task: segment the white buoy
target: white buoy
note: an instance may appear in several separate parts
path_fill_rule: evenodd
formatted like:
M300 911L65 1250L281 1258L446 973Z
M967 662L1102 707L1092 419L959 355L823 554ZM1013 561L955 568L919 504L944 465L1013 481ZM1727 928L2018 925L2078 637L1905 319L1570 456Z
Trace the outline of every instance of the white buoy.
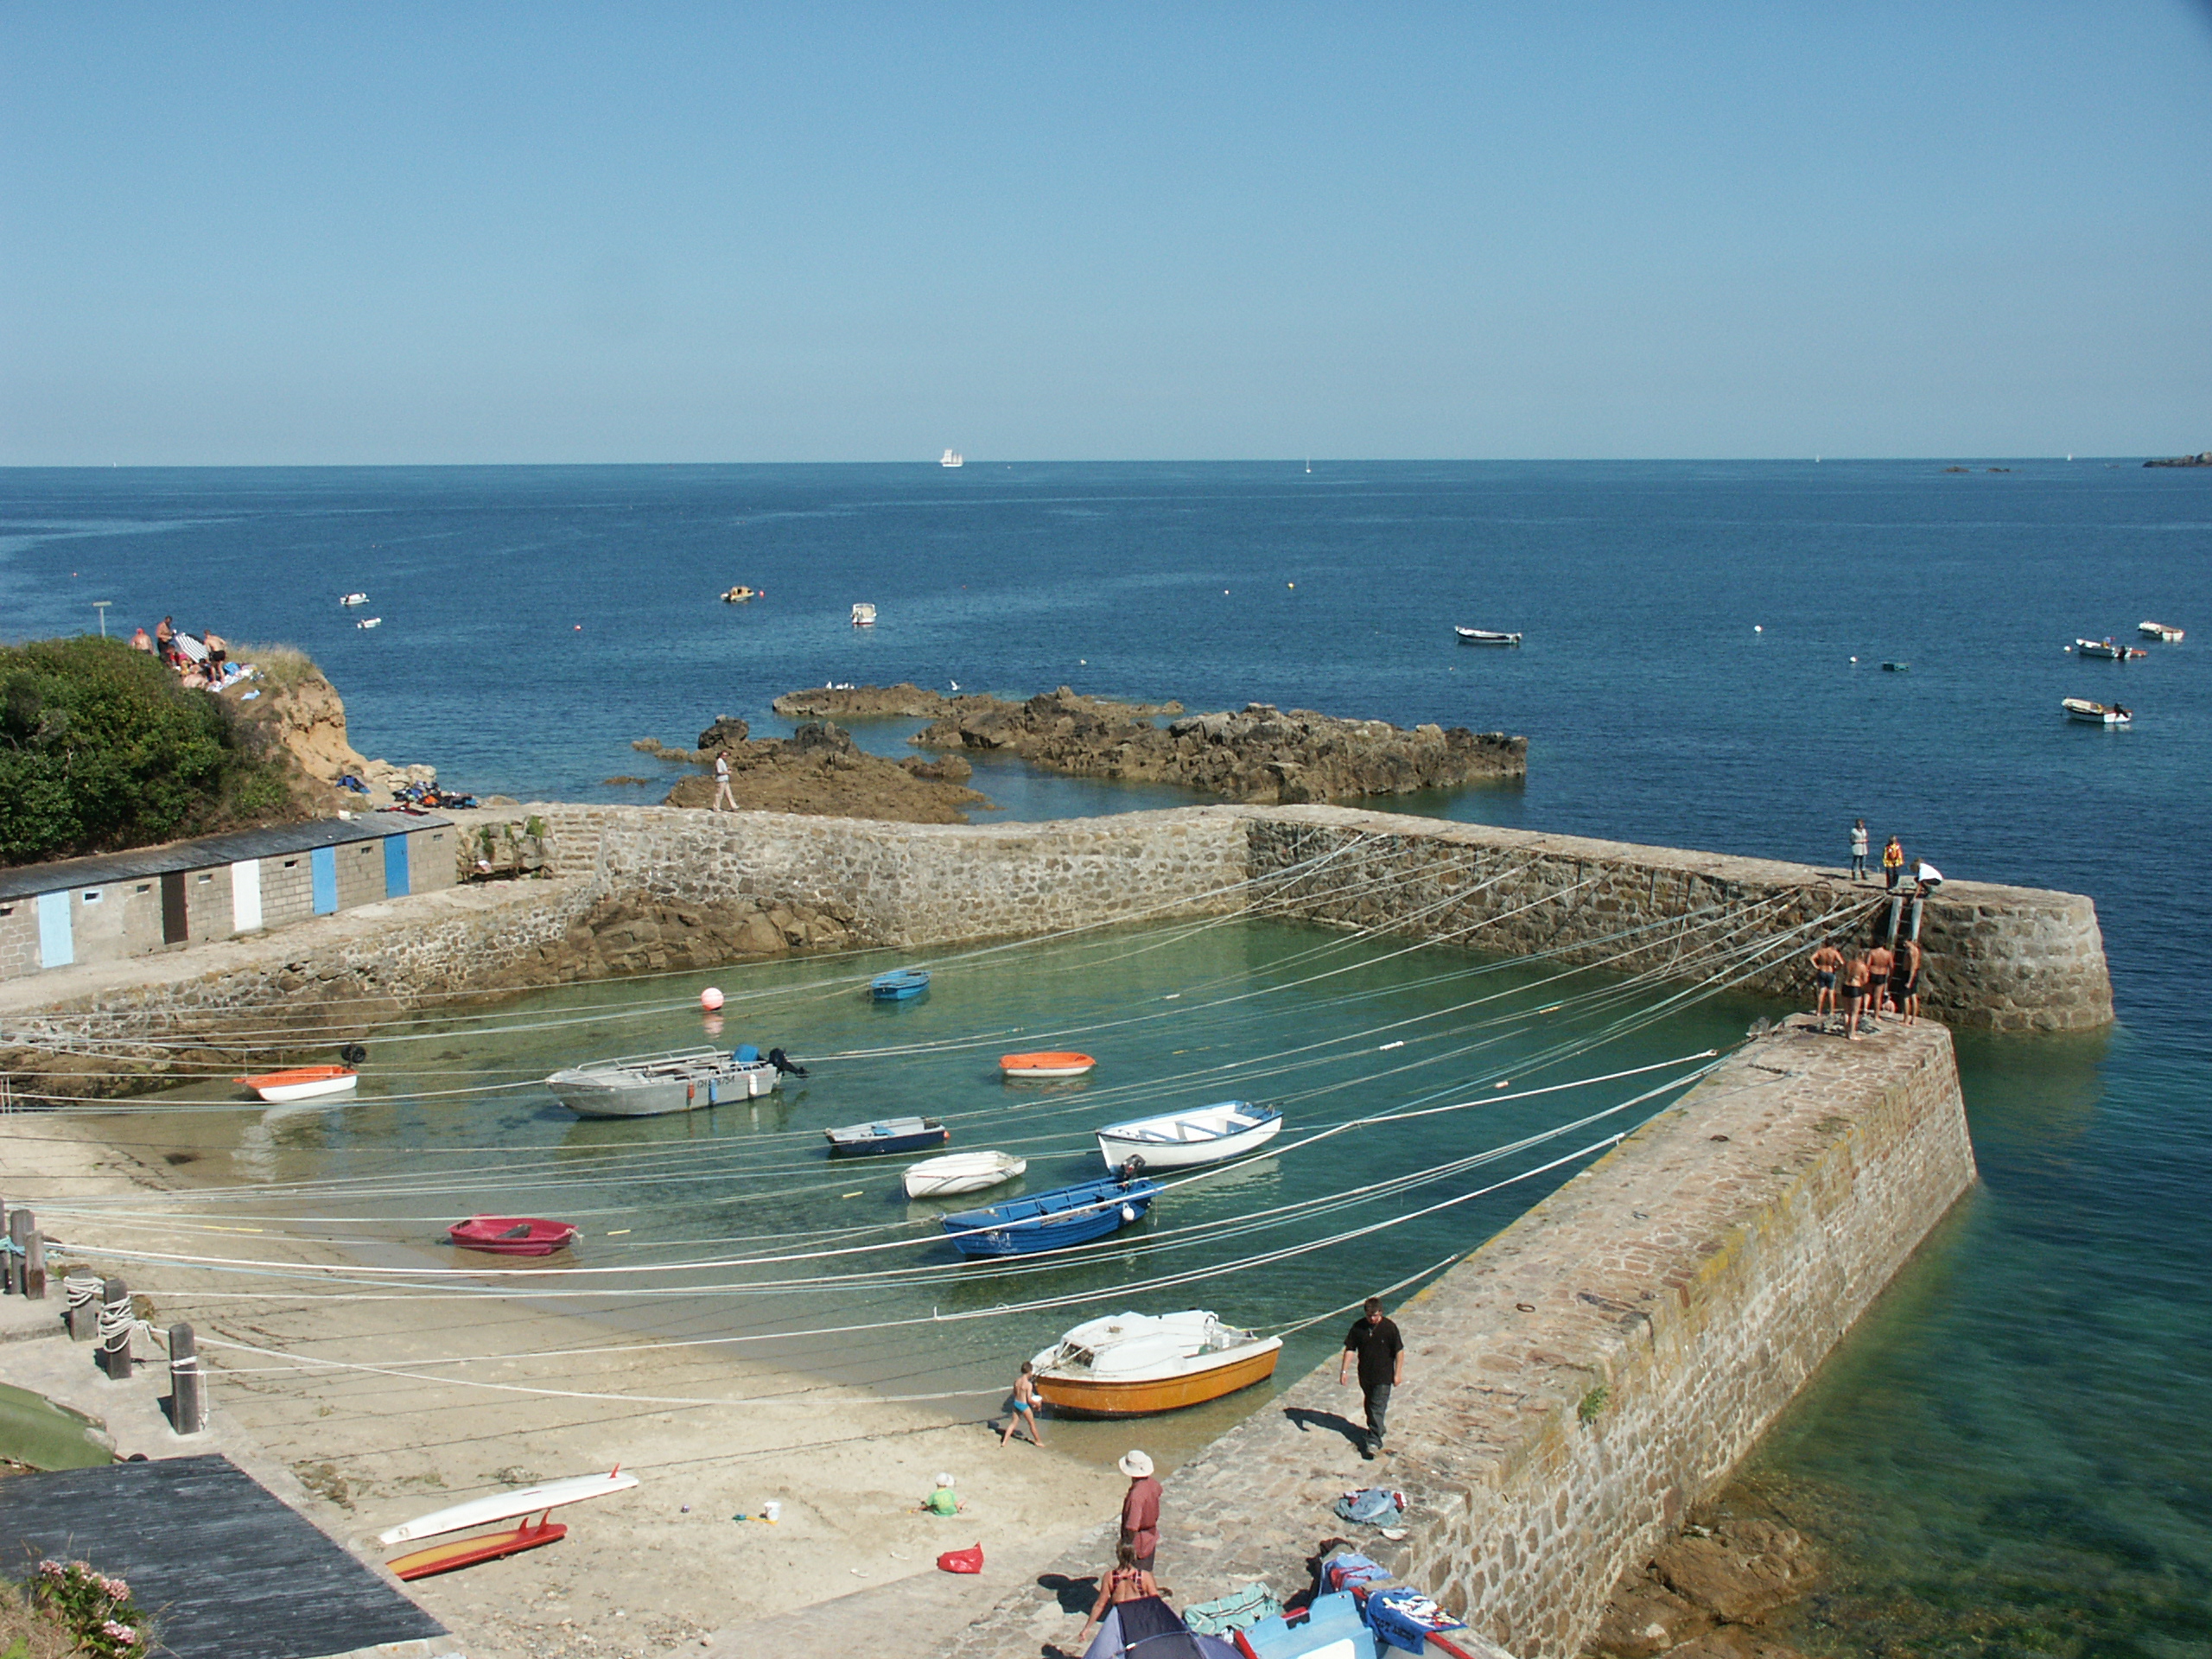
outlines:
M1758 633L1763 632L1763 625L1755 625L1754 629L1755 633Z
M725 995L720 988L709 986L701 992L699 999L702 1008L709 1013L720 1010L724 1006Z

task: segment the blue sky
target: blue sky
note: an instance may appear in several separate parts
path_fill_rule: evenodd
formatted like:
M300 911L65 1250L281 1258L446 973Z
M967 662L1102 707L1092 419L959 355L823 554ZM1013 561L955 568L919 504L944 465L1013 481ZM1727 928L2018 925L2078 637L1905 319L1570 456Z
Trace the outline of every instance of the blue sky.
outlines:
M798 6L51 5L0 0L0 464L780 461L927 459L950 443L978 458L1529 457L2159 454L2212 447L2212 10L2177 0L2079 4Z

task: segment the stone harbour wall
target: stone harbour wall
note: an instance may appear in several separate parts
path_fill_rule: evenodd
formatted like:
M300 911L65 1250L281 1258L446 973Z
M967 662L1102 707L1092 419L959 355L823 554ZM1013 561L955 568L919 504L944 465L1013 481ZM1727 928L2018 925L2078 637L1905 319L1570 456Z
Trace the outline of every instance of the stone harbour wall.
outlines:
M703 904L743 899L836 911L857 942L906 947L1031 933L1124 919L1239 907L1248 856L1243 825L1231 814L1202 808L1040 823L979 825L915 824L768 813L721 813L674 808L554 805L531 809L544 819L550 868L556 875L588 878L605 888L636 887L671 899Z
M1811 934L1791 934L1827 917L1864 945L1889 925L1891 900L1881 887L1804 865L1317 806L1247 810L1255 877L1330 854L1326 879L1296 885L1280 900L1313 920L1456 940L1476 949L1516 954L1553 950L1567 962L1605 962L1624 972L1673 971L1700 978L1737 946L1774 941L1765 957L1738 966L1744 989L1781 996L1809 996ZM2113 1020L2111 987L2094 905L2082 895L1983 883L1947 880L1922 906L1919 938L1929 957L1923 977L1923 1011L1953 1026L2008 1031L2088 1029ZM1757 932L1737 932L1746 907L1764 905ZM1900 929L1910 925L1910 893L1897 906Z
M1192 1462L1166 1476L1160 1575L1187 1605L1261 1580L1284 1597L1311 1584L1307 1560L1327 1538L1351 1534L1357 1547L1463 1615L1478 1634L1523 1659L1572 1659L1594 1630L1615 1582L1725 1478L1976 1176L1948 1033L1925 1024L1846 1043L1796 1020L1746 1046L1679 1100L1393 1313L1408 1344L1406 1376L1392 1403L1389 1451L1363 1463L1345 1433L1360 1416L1357 1389L1338 1388L1334 1357L1284 1389ZM1049 1592L1025 1587L944 1649L964 1659L1024 1659L1072 1630ZM1337 1520L1330 1507L1341 1491L1372 1484L1403 1490L1410 1501L1401 1544ZM1061 1564L1071 1578L1094 1575L1111 1554L1105 1531Z

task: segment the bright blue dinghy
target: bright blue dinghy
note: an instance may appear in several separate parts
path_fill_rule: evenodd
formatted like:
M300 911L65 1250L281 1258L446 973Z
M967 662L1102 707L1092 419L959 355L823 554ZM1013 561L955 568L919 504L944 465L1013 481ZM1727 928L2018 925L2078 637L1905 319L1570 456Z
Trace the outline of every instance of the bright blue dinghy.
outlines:
M929 988L931 977L929 969L906 969L886 973L871 981L869 988L871 998L880 1001L904 1001L918 997Z
M1110 1234L1141 1217L1163 1188L1156 1180L1109 1177L1012 1199L993 1205L946 1215L940 1219L955 1246L965 1255L984 1257L1029 1254L1083 1243Z

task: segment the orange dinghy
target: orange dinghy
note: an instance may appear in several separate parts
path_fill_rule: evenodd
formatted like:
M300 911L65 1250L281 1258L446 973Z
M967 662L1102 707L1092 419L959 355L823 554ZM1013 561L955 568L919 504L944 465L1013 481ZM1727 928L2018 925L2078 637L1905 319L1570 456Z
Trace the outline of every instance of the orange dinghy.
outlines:
M233 1079L264 1101L274 1103L289 1102L350 1092L356 1086L358 1073L349 1065L311 1065Z
M1126 1313L1077 1326L1031 1361L1039 1395L1062 1414L1094 1417L1137 1416L1176 1409L1224 1396L1273 1376L1282 1339L1224 1325L1210 1312L1194 1310L1155 1317Z
M1002 1055L1000 1062L1004 1077L1009 1079L1052 1079L1073 1077L1087 1074L1095 1067L1096 1060L1088 1054L1069 1052L1039 1052Z

